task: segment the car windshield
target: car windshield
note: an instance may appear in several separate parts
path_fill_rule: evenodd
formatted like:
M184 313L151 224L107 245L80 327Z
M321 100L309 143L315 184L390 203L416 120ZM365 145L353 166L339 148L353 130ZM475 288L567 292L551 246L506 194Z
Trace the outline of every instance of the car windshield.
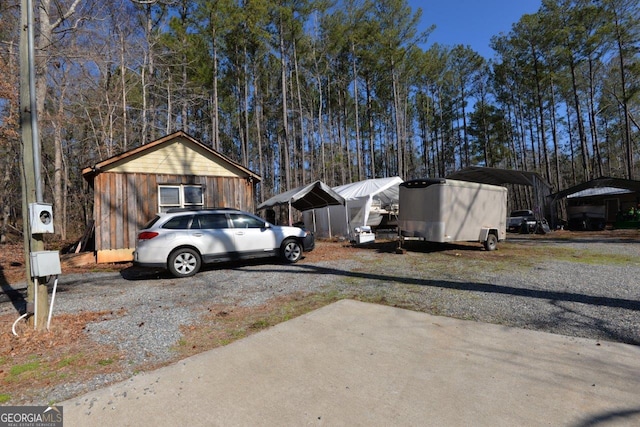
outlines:
M516 217L517 216L531 216L532 214L530 211L526 210L522 210L520 211L513 211L510 216Z

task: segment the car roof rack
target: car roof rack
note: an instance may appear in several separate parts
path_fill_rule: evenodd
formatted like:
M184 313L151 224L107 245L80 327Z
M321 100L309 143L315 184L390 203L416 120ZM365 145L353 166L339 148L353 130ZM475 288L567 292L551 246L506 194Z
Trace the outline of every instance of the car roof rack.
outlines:
M239 210L235 208L225 207L187 207L183 208L171 208L164 212L169 213L190 212L205 211L216 210L233 211L237 211Z

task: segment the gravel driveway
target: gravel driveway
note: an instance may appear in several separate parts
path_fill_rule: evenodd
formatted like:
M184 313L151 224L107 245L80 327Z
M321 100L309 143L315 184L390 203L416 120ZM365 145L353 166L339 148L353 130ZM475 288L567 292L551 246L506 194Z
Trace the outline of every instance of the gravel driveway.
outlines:
M197 323L212 305L256 307L276 297L297 293L333 293L340 296L384 303L440 315L575 336L640 345L640 246L638 238L610 239L591 238L567 240L515 235L493 253L481 250L479 245L421 245L412 247L404 254L396 254L390 244L356 248L339 243L318 242L318 249L295 265L282 264L274 260L209 267L192 278L176 279L163 272L130 268L118 273L95 273L64 275L60 277L53 322L56 314L108 310L118 311L122 314L109 320L89 324L86 331L96 342L117 345L127 356L131 370L108 378L96 378L94 384L67 384L57 394L64 397L94 388L106 382L126 378L139 366L149 363L160 363L176 358L172 348L181 338L180 327ZM9 303L1 303L0 315L16 311ZM323 244L330 247L323 252L335 252L331 260L320 256Z

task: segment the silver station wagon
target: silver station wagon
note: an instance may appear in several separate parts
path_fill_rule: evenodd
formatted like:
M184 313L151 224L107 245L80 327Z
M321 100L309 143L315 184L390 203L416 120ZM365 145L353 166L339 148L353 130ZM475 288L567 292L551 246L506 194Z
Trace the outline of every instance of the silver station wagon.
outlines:
M134 264L139 266L167 268L175 277L188 277L197 273L203 264L209 263L267 257L279 256L287 262L294 263L301 259L304 251L311 251L315 244L313 234L299 227L281 226L273 225L261 218L250 213L234 209L221 208L219 209L174 209L164 213L159 213L138 233L134 255Z

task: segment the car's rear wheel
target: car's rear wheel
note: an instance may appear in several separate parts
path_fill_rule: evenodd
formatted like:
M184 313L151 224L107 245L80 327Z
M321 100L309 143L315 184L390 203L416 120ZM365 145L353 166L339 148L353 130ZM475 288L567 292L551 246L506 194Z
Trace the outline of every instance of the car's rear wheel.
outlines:
M492 251L497 249L497 242L498 244L497 236L494 234L488 234L487 239L484 243L484 248L488 251Z
M202 261L198 252L189 248L179 248L170 254L168 261L168 267L170 272L176 277L189 277L195 275L200 269Z
M283 242L281 248L281 255L284 260L291 263L294 263L298 261L302 258L303 250L302 246L297 240L293 239L288 239Z

